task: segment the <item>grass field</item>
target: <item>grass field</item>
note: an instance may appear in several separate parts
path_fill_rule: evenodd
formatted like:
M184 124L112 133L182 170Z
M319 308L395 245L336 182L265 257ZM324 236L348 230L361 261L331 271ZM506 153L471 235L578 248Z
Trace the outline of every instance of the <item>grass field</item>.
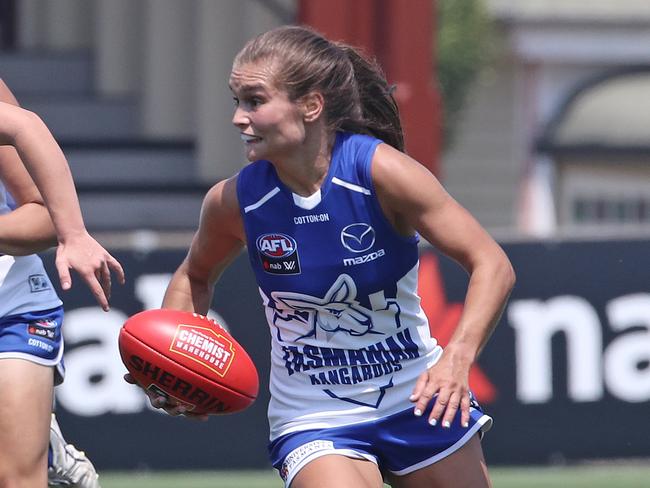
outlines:
M608 464L606 465L587 465L575 467L503 468L491 468L491 474L494 488L650 488L650 465L624 465ZM220 471L195 472L172 472L126 473L111 472L103 473L100 478L102 488L282 488L282 484L275 472L265 471Z

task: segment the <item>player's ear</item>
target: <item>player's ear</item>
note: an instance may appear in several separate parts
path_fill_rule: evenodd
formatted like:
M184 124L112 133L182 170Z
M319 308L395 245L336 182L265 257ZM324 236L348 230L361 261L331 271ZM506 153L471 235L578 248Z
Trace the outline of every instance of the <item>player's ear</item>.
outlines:
M314 91L316 92L311 92L301 98L300 102L303 114L303 120L306 122L313 122L321 116L324 106L324 100L323 96L320 92Z

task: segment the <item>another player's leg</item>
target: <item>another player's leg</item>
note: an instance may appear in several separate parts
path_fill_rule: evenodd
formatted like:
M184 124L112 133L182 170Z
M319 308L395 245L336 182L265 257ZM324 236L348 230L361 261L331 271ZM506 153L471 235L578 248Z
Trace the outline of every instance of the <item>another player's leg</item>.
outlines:
M44 366L23 359L3 358L0 362L0 486L33 487L45 487L47 482L47 450L53 386L53 374L52 367Z
M393 475L389 476L392 488L427 488L431 487L442 488L488 488L492 486L489 477L478 433L456 452L435 463L405 475L397 477Z
M382 477L377 465L370 461L350 458L342 455L325 455L309 462L296 474L289 488L340 488L344 487L365 488L381 488L383 484Z
M83 451L77 450L73 445L66 442L62 434L54 413L51 414L48 471L48 486L52 487L59 486L65 486L75 488L100 488L98 476L94 467Z

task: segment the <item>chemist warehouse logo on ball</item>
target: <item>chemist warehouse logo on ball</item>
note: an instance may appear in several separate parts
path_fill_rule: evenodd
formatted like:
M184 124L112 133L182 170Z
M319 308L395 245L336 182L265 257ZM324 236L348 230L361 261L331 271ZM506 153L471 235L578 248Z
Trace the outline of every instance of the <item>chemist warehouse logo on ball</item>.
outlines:
M227 338L211 329L181 324L179 324L176 331L174 338L170 347L170 351L190 359L204 366L222 377L225 376L234 358L235 350L231 341Z
M297 242L291 237L285 234L276 233L264 234L257 238L256 245L263 269L268 273L286 275L300 274L300 263L297 248Z

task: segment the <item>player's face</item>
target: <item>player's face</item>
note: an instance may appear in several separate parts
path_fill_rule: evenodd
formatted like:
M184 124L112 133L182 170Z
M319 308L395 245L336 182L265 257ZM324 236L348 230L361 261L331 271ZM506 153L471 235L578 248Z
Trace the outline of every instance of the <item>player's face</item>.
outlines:
M262 159L278 162L293 155L299 148L305 137L305 130L302 114L299 105L290 100L286 91L279 89L273 85L273 73L271 67L263 63L251 63L233 68L230 78L230 87L233 93L236 106L232 122L239 130L245 146L247 160L252 161Z

